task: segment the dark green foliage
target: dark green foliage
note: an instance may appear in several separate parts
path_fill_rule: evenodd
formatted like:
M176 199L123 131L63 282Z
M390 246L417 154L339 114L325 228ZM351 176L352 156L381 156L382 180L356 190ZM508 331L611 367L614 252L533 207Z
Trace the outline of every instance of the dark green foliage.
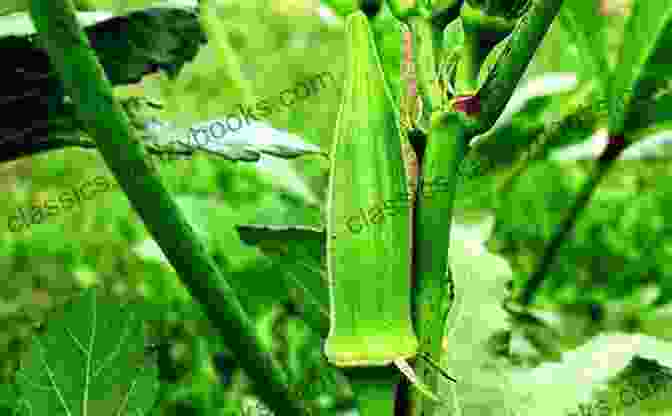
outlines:
M71 103L65 101L63 88L39 42L38 36L28 30L21 36L16 34L0 38L0 49L7 60L0 71L0 108L5 113L11 112L15 117L3 117L0 123L0 162L12 160L49 150L78 145L88 146L86 142L81 143L78 132L81 128ZM169 8L154 8L133 12L126 15L102 19L87 28L86 33L101 62L107 77L114 86L139 82L143 76L162 70L171 78L175 78L185 63L192 60L206 39L200 27L196 10ZM12 17L0 15L0 26L8 23Z

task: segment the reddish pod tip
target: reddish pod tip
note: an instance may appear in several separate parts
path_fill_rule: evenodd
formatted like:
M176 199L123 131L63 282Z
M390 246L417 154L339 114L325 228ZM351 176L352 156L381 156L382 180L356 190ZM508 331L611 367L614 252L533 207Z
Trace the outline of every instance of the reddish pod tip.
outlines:
M453 107L456 111L465 113L466 115L471 116L479 114L481 110L480 101L479 97L476 95L460 95L455 97Z

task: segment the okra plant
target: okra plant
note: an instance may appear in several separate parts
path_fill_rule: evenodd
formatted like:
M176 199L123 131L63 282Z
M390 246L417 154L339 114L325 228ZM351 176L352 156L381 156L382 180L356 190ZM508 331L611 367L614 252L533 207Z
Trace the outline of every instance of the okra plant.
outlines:
M228 160L254 161L263 153L287 158L328 152L330 173L322 227L238 226L241 239L288 263L303 261L299 253L287 250L278 240L310 242L317 249L306 255L314 261L315 288L283 275L301 307L298 314L324 340L320 370L345 375L353 391L359 416L434 416L463 413L460 385L472 376L453 372L465 366L444 366L446 356L469 342L465 322L496 334L473 328L473 344L485 343L500 351L510 347L511 334L489 321L478 325L463 303L472 294L469 281L491 273L491 294L500 318L542 326L530 307L557 253L604 176L629 145L669 122L665 99L644 112L632 104L653 97L661 75L659 51L672 31L672 0L653 2L637 0L627 21L622 49L614 64L607 55L602 10L596 2L584 0L327 0L345 20L345 76L329 152L307 146L278 146L214 151ZM488 221L471 227L456 222L455 200L467 165L487 159L488 146L535 148L532 143L497 143L500 119L552 24L558 21L570 28L597 81L590 91L608 102L607 145L596 160L593 174L551 239L533 275L505 299L499 284L508 267L482 247L492 226ZM225 273L220 269L147 158L147 152L175 151L152 143L141 131L149 123L137 115L138 102L119 102L111 88L120 81L107 67L77 19L72 0L30 0L30 15L41 43L70 103L59 110L61 117L88 134L94 141L63 144L97 149L148 230L190 294L200 305L251 381L256 394L277 416L328 414L318 403L301 397L301 377L278 362L256 328ZM518 414L508 405L497 414ZM181 150L188 155L200 149L190 145ZM600 120L589 117L582 121L593 127ZM530 157L521 160L517 174L529 163ZM86 399L82 401L80 414L88 414ZM197 340L194 349L207 356ZM15 156L31 153L18 149ZM529 131L544 130L536 124Z

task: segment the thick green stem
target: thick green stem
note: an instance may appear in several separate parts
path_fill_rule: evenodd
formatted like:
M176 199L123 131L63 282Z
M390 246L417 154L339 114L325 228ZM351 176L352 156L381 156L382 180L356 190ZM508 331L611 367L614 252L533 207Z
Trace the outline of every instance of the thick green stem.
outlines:
M416 204L416 220L413 246L414 252L413 316L415 329L420 341L419 354L427 353L437 364L441 362L442 342L446 319L452 302L451 295L452 281L448 264L449 239L459 166L464 157L467 143L465 122L460 114L452 112L434 115L424 156L421 161L421 169L422 175L419 182L419 192ZM411 394L411 416L433 415L435 404L414 390ZM433 391L437 391L438 378L436 372L424 360L416 360L416 373Z
M207 316L226 338L226 342L236 354L241 366L254 381L257 394L280 415L308 415L301 402L289 393L286 376L257 337L253 323L244 311L233 290L221 274L216 265L156 173L147 162L143 145L133 133L121 105L114 99L111 85L77 20L71 0L30 0L30 13L45 48L68 93L76 106L77 114L96 143L106 163L123 189L132 205L194 298L204 305Z
M580 191L574 204L562 222L557 228L545 250L543 256L536 269L523 288L520 294L520 304L525 307L530 305L541 286L546 276L548 271L553 264L556 254L569 233L574 227L580 215L584 210L588 202L602 179L613 164L614 157L603 161L598 160L596 168L592 171L591 175Z
M488 130L493 125L504 109L537 49L562 5L562 0L531 0L532 3L527 13L520 17L505 47L478 93L482 107L476 134L481 134Z

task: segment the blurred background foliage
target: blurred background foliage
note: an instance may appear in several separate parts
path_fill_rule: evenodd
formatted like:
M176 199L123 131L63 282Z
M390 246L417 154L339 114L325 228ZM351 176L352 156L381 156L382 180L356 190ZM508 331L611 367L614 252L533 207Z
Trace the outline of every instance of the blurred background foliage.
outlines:
M118 191L105 192L66 213L14 234L5 224L17 209L44 200L96 176L112 176L95 150L63 149L1 165L0 190L5 199L0 208L0 381L9 382L32 334L51 308L66 301L82 287L98 284L123 302L140 298L158 312L147 326L156 343L167 343L162 380L173 387L162 392L161 411L167 415L208 408L211 414L240 415L240 402L250 386L169 266L165 264L124 195ZM116 88L120 96L146 96L164 102L166 119L184 127L230 113L242 102L274 96L309 76L328 71L336 81L305 101L273 113L268 122L276 128L288 130L328 150L339 104L345 56L343 21L316 0L212 0L207 3L216 20L208 29L209 41L173 82L162 74L148 76L139 84ZM277 265L254 247L242 244L233 226L240 223L321 225L328 164L324 158L309 156L267 168L253 163L235 163L198 153L192 159L157 161L164 183L173 192L198 231L202 232L216 261L277 355L287 363L295 380L313 386L315 400L335 401L316 392L327 389L346 402L349 395L335 373L330 387L303 378L320 368L319 342L297 316ZM624 160L612 169L563 248L539 297L539 304L568 308L594 304L610 319L601 319L602 326L672 340L672 316L650 315L672 299L672 211L672 168L667 160ZM527 279L553 230L571 204L592 165L587 161L535 160L505 193L496 189L509 172L467 173L460 186L458 208L465 213L487 210L495 213L496 225L488 246L510 260L516 286ZM565 29L556 20L521 83L549 73L575 73L580 86L592 81L578 49ZM547 123L565 112L568 94L544 98L543 112L530 103L512 125L498 133L500 144L514 143L531 118ZM121 12L154 4L143 0L78 0L79 9ZM621 39L627 2L603 2L610 13L609 40ZM25 10L24 0L3 0L2 13ZM204 372L193 360L202 360L203 342L212 357ZM239 63L244 82L232 80L227 66ZM306 184L305 189L286 179L296 173ZM618 41L610 42L610 54L617 54ZM223 51L234 51L236 55L222 56Z

